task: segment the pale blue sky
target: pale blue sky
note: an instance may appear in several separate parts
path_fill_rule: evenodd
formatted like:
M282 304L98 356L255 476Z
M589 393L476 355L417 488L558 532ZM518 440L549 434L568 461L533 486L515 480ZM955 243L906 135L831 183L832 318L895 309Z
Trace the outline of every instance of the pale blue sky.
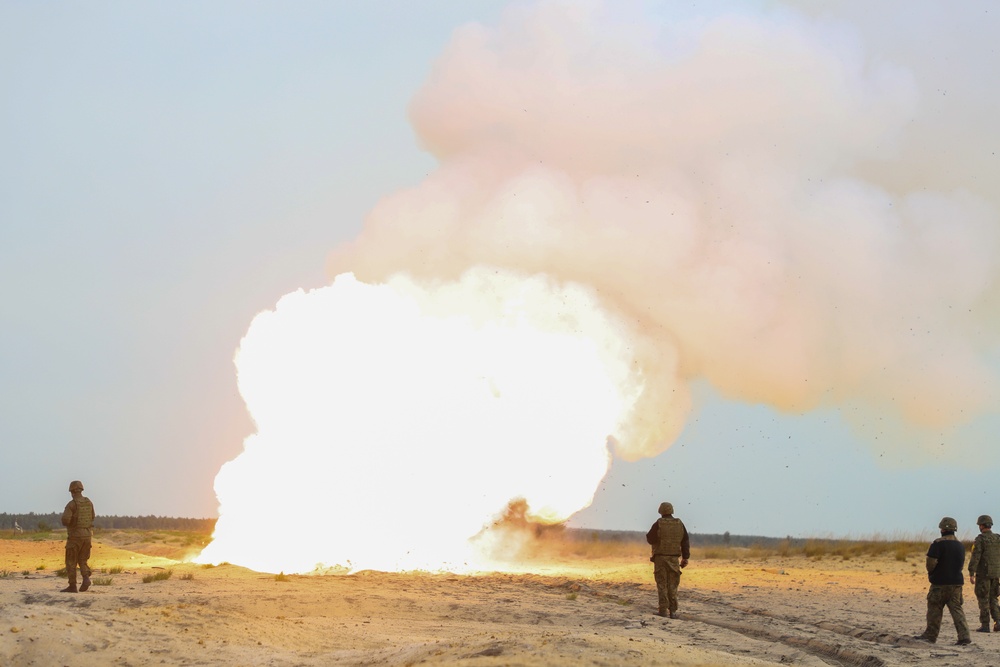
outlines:
M408 105L456 28L470 21L495 22L506 2L382 1L378 2L0 3L0 512L54 511L64 505L68 480L82 478L102 514L214 516L213 480L221 464L237 455L252 426L237 393L232 355L253 316L293 289L324 286L329 251L356 236L377 200L421 181L437 164L419 148L407 117ZM793 416L760 406L725 401L704 384L696 385L696 409L677 443L661 456L634 463L616 462L591 507L574 519L574 525L613 529L646 529L660 500L672 500L692 531L777 535L861 535L930 533L942 514L955 515L964 530L980 512L1000 513L996 483L1000 459L980 445L981 467L967 454L912 457L905 443L877 443L854 435L834 409ZM949 45L990 32L994 17L969 25L972 9L942 28L919 23L927 2L902 16L871 16L846 4L836 20L856 24L857 35L876 55L900 59L926 28L941 46L904 63L938 82L959 70L951 91L970 108L971 122L997 108L998 59L967 66ZM980 142L987 170L971 185L965 164L939 170L976 191L997 189L996 130ZM989 440L996 414L977 422L979 444ZM683 13L712 12L728 3L689 3ZM650 3L651 17L682 10ZM905 45L897 33L907 27L918 32ZM878 40L888 26L896 40ZM933 150L919 158L946 160ZM984 89L991 97L970 105Z

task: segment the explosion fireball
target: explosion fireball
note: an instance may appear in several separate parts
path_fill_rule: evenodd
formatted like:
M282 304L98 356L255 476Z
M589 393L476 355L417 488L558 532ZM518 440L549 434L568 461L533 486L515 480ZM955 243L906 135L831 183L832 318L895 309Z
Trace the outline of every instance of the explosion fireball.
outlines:
M617 322L603 313L585 288L483 269L471 271L456 283L425 287L399 276L382 285L365 285L346 273L324 289L290 294L253 321L237 355L239 387L257 427L240 456L223 467L215 483L221 512L214 540L199 558L204 562L232 561L260 571L304 572L327 566L389 570L484 568L487 558L468 542L517 499L526 502L528 518L541 523L558 523L589 504L609 465L608 439L626 422L643 388L642 374ZM260 540L261 533L281 529L279 540Z

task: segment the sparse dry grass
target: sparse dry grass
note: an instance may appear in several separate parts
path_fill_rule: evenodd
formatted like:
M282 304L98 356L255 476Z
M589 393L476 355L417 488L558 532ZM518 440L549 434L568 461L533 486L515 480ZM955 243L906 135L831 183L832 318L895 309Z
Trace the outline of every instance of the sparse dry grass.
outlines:
M692 556L696 555L700 559L723 559L730 560L747 555L748 550L724 546L712 546L693 549Z
M157 581L161 581L169 579L172 575L173 570L163 570L147 575L143 576L142 581L144 583L149 583Z
M848 538L842 539L818 537L805 539L789 537L785 539L763 538L748 544L747 538L742 538L743 544L698 544L698 535L692 537L692 560L753 560L766 561L770 559L802 557L816 561L831 559L842 561L888 556L903 562L913 556L922 557L931 539L920 537L898 537L884 538L878 535L859 539ZM534 539L527 539L520 549L513 548L508 556L530 559L558 558L591 560L610 559L649 559L650 549L640 535L609 538L597 532L577 531L571 534L554 531Z
M756 544L749 547L732 547L720 546L692 547L692 557L699 559L733 559L748 558L766 560L771 557L803 557L815 560L822 560L826 558L836 558L844 561L866 557L892 556L896 561L906 561L910 556L922 556L926 551L929 541L911 539L883 540L877 538L867 539L841 539L811 538L798 545L794 545L788 540L783 540L773 547Z

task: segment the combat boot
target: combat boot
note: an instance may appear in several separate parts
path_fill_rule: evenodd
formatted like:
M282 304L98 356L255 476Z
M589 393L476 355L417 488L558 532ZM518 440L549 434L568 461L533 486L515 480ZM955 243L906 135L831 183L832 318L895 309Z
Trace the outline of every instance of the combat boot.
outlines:
M84 576L82 582L81 586L79 588L79 592L84 592L88 590L91 585L91 580L89 576Z
M76 593L78 592L76 584L74 582L69 584L66 588L60 590L60 592L69 593Z
M992 630L990 630L990 626L988 622L984 622L986 623L982 623L980 627L975 630L977 632L984 633L988 633Z
M993 627L993 631L998 632L1000 632L1000 621L998 621L994 623Z

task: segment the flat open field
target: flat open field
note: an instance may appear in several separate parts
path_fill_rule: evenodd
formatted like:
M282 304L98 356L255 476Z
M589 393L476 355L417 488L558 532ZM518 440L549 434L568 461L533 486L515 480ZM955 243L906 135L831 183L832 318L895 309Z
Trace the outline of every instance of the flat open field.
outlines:
M574 555L572 547L555 550L526 564L535 573L462 576L449 574L361 572L349 575L279 577L228 565L206 567L180 561L200 539L175 533L105 531L97 538L91 563L101 584L77 595L60 593L63 541L0 538L0 666L259 665L397 665L440 664L490 667L498 665L923 665L1000 665L1000 634L973 634L973 646L954 647L955 632L947 613L938 645L926 645L908 638L923 630L926 587L922 553L844 556L782 556L755 551L726 550L724 559L699 549L682 577L680 619L655 617L656 593L645 547L631 543ZM966 584L966 610L972 628L978 626L973 588ZM168 579L143 583L143 576L170 572Z

